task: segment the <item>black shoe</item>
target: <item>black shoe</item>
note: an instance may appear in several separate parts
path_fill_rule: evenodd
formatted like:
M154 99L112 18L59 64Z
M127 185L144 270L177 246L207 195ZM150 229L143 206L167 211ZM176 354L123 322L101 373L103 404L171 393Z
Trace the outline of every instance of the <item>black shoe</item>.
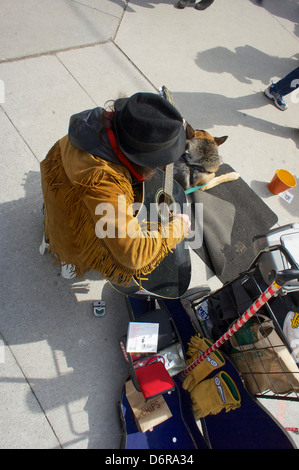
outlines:
M195 0L179 0L178 5L177 3L177 8L183 9L189 5L191 3L195 3Z
M215 0L201 0L200 2L195 5L195 9L200 10L204 10L210 6L214 1Z

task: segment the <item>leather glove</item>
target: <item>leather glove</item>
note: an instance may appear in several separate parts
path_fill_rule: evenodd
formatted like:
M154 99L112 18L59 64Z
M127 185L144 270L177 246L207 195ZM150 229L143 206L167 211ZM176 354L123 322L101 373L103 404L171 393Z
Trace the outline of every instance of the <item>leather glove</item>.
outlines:
M224 371L220 371L217 375L200 383L194 387L190 394L192 402L194 415L196 419L204 418L209 415L214 415L219 413L224 409L228 412L241 406L241 399L239 391L233 379Z
M197 365L186 377L182 385L182 387L190 392L197 384L206 378L209 374L225 364L225 359L219 351L215 351ZM198 334L191 338L188 349L187 354L190 358L186 362L187 367L193 362L205 351L213 344L206 338L203 338Z

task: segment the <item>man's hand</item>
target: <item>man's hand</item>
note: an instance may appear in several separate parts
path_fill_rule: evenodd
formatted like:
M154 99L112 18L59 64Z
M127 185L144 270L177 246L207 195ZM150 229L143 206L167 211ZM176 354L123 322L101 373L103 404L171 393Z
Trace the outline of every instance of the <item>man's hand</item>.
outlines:
M191 222L189 216L186 214L173 214L173 217L180 218L185 222L185 227L186 225L187 229L185 236L187 236L191 231Z

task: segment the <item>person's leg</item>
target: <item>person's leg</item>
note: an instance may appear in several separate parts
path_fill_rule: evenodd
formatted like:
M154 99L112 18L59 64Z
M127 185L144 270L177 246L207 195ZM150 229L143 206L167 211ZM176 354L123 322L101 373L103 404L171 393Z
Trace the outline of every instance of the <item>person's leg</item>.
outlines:
M276 83L274 85L274 91L278 93L282 96L284 96L290 93L296 89L299 85L299 67L295 69L283 78Z
M264 93L269 99L273 100L276 106L281 110L286 110L288 107L283 97L288 94L295 90L299 85L299 67L298 67L276 83L269 86L264 92Z

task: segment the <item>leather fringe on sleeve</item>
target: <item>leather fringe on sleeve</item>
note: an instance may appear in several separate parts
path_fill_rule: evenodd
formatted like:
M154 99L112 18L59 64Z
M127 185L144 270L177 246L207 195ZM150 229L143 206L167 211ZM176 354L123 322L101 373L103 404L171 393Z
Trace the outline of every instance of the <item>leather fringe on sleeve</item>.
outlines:
M64 210L68 218L68 224L73 232L75 244L80 248L81 254L81 263L76 263L76 273L78 277L82 276L86 273L94 270L99 272L107 279L118 284L127 284L132 280L133 276L139 279L153 271L160 263L169 251L165 240L162 241L161 249L156 257L140 269L136 270L127 267L119 263L115 255L111 253L109 249L105 243L105 239L98 238L95 233L95 226L94 221L90 213L84 205L83 198L87 191L99 189L103 172L102 168L94 168L87 176L77 183L72 183L68 178L63 167L59 140L50 150L45 159L41 164L42 171L42 175L47 185L47 192L60 192L64 202ZM133 203L133 195L130 183L124 175L120 175L117 179L117 184L121 185L122 189L126 194L131 195ZM47 198L44 193L45 223L45 232L47 236ZM57 262L65 263L65 259L61 259L60 253L54 252L55 257ZM51 252L51 235L49 241ZM71 259L71 252L68 258Z

